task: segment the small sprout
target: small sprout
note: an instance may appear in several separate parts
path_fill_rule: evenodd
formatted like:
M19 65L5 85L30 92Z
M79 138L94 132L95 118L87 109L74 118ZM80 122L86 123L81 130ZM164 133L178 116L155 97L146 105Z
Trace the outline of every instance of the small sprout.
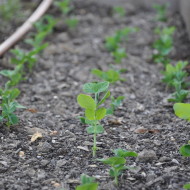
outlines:
M13 113L17 110L15 109L24 109L25 107L16 102L15 99L19 96L20 92L17 88L13 88L15 89L4 89L6 90L0 89L1 104L0 105L2 109L2 113L0 117L0 122L3 122L3 120L6 120L6 125L9 127L18 123L18 117Z
M154 4L153 7L156 11L157 15L156 16L156 20L159 21L163 22L167 22L167 11L169 4L165 4L161 5L157 4Z
M166 69L163 73L164 77L162 81L166 83L169 86L174 86L174 79L178 79L176 80L181 81L182 85L185 86L185 83L184 78L186 78L188 74L186 73L188 72L184 71L185 68L188 64L188 62L179 61L175 66L174 66L170 64L166 65Z
M78 19L73 17L74 18L69 18L65 20L66 25L71 29L72 29L76 28L79 22L79 20Z
M55 6L56 6L61 10L63 15L67 15L72 11L73 7L71 5L71 1L73 0L64 0L60 1L55 1Z
M114 15L115 14L121 16L119 17L124 17L126 15L126 11L124 7L117 6L113 8Z
M190 104L184 103L175 103L173 107L176 115L177 116L182 119L184 119L190 121Z
M99 78L105 81L107 81L111 83L114 83L118 81L124 81L126 80L120 77L120 73L122 73L122 71L115 70L111 69L107 71L102 71L98 69L94 69L90 72Z
M114 182L117 186L119 184L118 179L118 178L122 173L123 170L130 169L134 169L134 168L126 166L125 167L126 161L125 157L136 157L139 155L135 152L128 151L121 149L116 149L113 151L115 155L116 156L105 159L96 159L99 161L110 166L111 168L109 172L110 176L113 177L114 177Z
M5 1L0 4L0 18L1 16L4 20L8 21L12 20L15 16L15 15L19 15L17 14L19 13L21 8L21 4L20 0L7 0L7 2Z
M106 37L105 42L105 46L108 51L112 52L116 51L119 47L119 44L124 40L128 40L128 35L135 32L139 31L139 29L138 28L130 27L125 27L125 28L118 30L117 30L113 36L110 36Z
M123 96L118 96L117 98L111 97L111 101L110 108L107 109L106 112L107 115L112 115L114 113L115 109L119 107L120 105L121 107L122 101L126 98Z
M167 27L161 30L160 28L156 28L155 33L160 37L153 43L153 47L156 51L157 52L153 54L153 59L155 63L161 63L166 66L170 61L168 58L169 53L172 51L173 47L173 35L175 31L175 27Z
M106 115L106 108L102 107L100 107L106 100L110 95L110 91L108 90L109 86L109 82L100 82L98 83L86 83L83 87L83 91L86 93L93 94L93 97L89 95L83 94L79 94L77 98L77 101L80 106L85 109L85 120L84 118L81 120L86 121L84 122L90 126L88 127L87 128L87 133L89 134L93 134L94 139L93 146L92 151L93 149L93 157L95 157L97 148L96 145L96 140L97 134L105 132L103 127L100 123L100 119L101 121Z
M112 53L113 58L114 56L114 61L117 63L121 63L122 59L126 58L127 56L126 49L124 48L119 48L117 49L113 52Z
M95 178L91 177L87 175L82 174L81 177L81 185L77 186L76 189L77 190L97 190L98 188L98 184L99 183L95 182Z

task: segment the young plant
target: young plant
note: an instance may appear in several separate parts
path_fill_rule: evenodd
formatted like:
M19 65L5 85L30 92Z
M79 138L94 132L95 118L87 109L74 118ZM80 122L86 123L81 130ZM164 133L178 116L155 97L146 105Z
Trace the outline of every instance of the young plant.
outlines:
M161 80L169 86L171 87L174 86L174 82L175 78L176 80L181 82L182 86L185 87L186 85L184 80L187 76L188 75L186 71L184 70L185 68L188 64L188 62L179 61L175 66L171 65L172 64L167 64L166 67L165 71L161 73L164 75L164 78Z
M112 55L114 58L115 63L121 63L122 59L126 58L127 56L126 49L124 48L120 48L116 49L113 53L112 51Z
M18 123L18 117L13 113L17 110L15 109L23 108L21 109L26 108L15 101L15 100L18 96L20 93L20 92L17 88L11 89L5 89L6 90L0 89L0 93L1 101L0 106L2 110L2 112L0 118L0 122L6 121L6 125L9 127Z
M0 71L0 74L8 78L9 80L7 84L7 88L9 88L17 85L20 81L24 79L23 76L23 65L17 65L14 70L4 70Z
M82 174L81 177L81 185L77 186L76 189L77 190L97 190L98 188L98 184L99 183L95 182L95 178L91 177L87 175Z
M79 22L80 21L76 18L72 17L73 18L69 18L65 20L66 25L71 29L72 29L76 28Z
M55 1L55 5L61 10L63 15L68 15L71 11L73 8L71 5L71 1L73 0L63 0L61 1Z
M110 95L110 91L108 90L109 86L109 82L100 82L98 83L86 83L83 87L83 91L86 93L93 94L93 96L88 95L84 94L79 94L77 98L77 101L80 106L85 109L85 123L89 125L89 127L87 127L87 133L89 134L93 134L94 141L92 151L93 149L93 157L95 157L97 148L96 145L96 140L97 134L105 132L104 131L104 129L100 122L106 115L106 108L105 108L101 106Z
M184 119L190 121L190 104L186 103L175 103L173 107L174 111L176 115L177 116L182 119Z
M167 4L160 5L158 4L154 4L153 7L156 11L156 20L159 21L163 22L167 22L167 10L169 5Z
M155 31L155 33L160 37L153 43L153 47L156 51L155 55L154 53L153 55L153 59L155 63L162 63L165 67L170 61L170 59L168 57L169 53L172 51L173 47L173 35L175 31L175 27L167 27L163 29L157 28Z
M179 103L184 101L187 97L189 93L189 91L187 90L182 89L182 82L175 79L173 83L175 88L175 91L172 95L173 98L172 98L167 101Z
M5 0L4 2L0 4L0 17L1 17L5 20L9 21L13 19L15 16L15 15L19 13L21 6L20 0L7 0L7 3Z
M186 71L184 70L188 63L188 62L179 61L176 65L177 66L170 65L172 64L167 64L166 67L166 71L163 72L164 77L162 81L166 83L167 83L168 86L173 87L175 88L175 92L172 94L173 98L169 99L169 101L174 102L183 102L186 97L188 96L189 92L189 91L183 89L185 88L190 84L186 83L185 79L188 75Z
M110 36L106 37L105 42L105 46L108 51L113 52L117 50L119 48L119 44L124 40L128 40L128 35L131 33L137 32L139 30L138 28L130 27L125 27L125 28L118 30L117 30L113 36Z
M107 115L113 115L116 108L120 106L121 106L122 103L125 97L123 96L119 96L116 98L115 99L112 95L111 100L110 108L107 109L106 112Z
M117 6L113 8L114 15L115 14L121 16L119 17L124 17L126 15L126 11L124 7Z
M105 159L96 159L99 161L110 166L111 168L109 172L110 176L113 177L114 177L114 182L117 186L119 184L118 179L118 178L122 173L123 170L130 169L134 169L134 168L126 166L125 167L126 161L125 157L136 157L139 155L135 152L128 151L121 149L116 149L113 151L115 155L116 156Z
M116 70L110 69L107 71L102 71L98 69L92 69L91 73L101 79L105 81L107 81L111 83L114 83L118 81L125 81L125 79L121 78L120 75L122 72L122 70Z

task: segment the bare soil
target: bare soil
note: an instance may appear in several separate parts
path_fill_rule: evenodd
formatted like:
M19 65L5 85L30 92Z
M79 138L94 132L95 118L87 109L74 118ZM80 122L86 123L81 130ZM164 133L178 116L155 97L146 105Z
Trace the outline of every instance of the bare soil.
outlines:
M18 101L29 108L37 110L36 114L26 111L17 113L20 118L20 123L9 130L1 123L0 132L0 190L74 190L80 181L80 175L84 173L97 178L100 190L183 190L182 186L190 180L190 160L181 156L178 148L190 139L190 124L176 117L173 112L172 104L167 102L168 98L172 91L166 88L161 81L162 76L160 72L163 68L161 64L154 64L151 57L153 51L152 44L155 38L153 30L159 24L154 21L155 13L143 10L139 10L129 4L126 17L120 18L113 15L110 8L81 0L75 2L75 13L80 22L75 30L69 30L65 27L63 18L55 28L52 35L48 37L49 46L40 56L32 75L18 86L22 93ZM116 83L110 87L113 96L122 95L126 97L122 106L117 109L114 115L107 118L103 121L105 128L105 133L98 135L98 148L97 157L101 158L113 155L111 150L118 148L136 151L139 155L138 159L132 158L127 160L128 165L137 167L137 170L131 171L126 170L120 178L120 187L115 187L108 173L108 167L98 162L92 158L91 148L92 144L92 136L87 134L85 125L81 124L78 117L83 114L76 101L77 95L82 92L82 87L84 83L97 80L90 72L92 68L108 69L110 64L114 64L112 56L106 50L104 46L105 37L126 26L131 27L139 27L140 31L129 36L128 42L123 44L127 49L128 57L116 68L126 68L127 72L121 75L128 81ZM174 25L178 28L174 38L175 46L171 56L173 64L179 60L189 60L189 43L181 17L177 14L171 15L166 25ZM43 134L42 138L32 143L30 142L31 136L37 131ZM53 8L52 13L62 18ZM1 86L5 80L1 75ZM4 57L2 60L9 60Z

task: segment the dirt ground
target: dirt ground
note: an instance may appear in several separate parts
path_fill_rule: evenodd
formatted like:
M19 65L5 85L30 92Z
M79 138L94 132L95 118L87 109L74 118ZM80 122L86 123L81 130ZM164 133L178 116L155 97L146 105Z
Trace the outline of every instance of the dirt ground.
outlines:
M84 173L97 178L100 190L183 190L182 186L190 180L190 160L179 155L179 147L190 139L190 124L176 117L173 112L172 104L167 102L168 98L172 91L166 88L161 81L162 76L160 72L163 68L161 64L154 64L151 57L153 51L152 44L155 38L153 30L158 24L154 21L155 13L144 10L138 10L129 4L126 17L120 18L111 14L111 8L89 3L83 0L78 0L75 4L75 13L79 21L78 27L71 31L64 28L64 20L62 19L48 38L49 46L39 57L37 65L32 75L18 86L21 92L18 102L29 108L36 109L36 114L26 111L17 112L21 122L9 130L1 123L0 132L0 190L74 190L80 181L80 175ZM126 170L120 178L120 184L118 188L114 186L108 172L109 167L100 163L93 159L91 154L92 138L86 131L86 126L80 123L78 116L82 116L83 113L76 101L77 95L82 92L82 84L97 80L90 72L92 68L108 69L110 64L113 64L113 59L104 46L105 37L126 26L140 28L139 32L130 35L128 42L125 44L128 56L117 68L126 68L127 72L121 75L127 82L118 82L110 87L113 96L121 95L126 97L122 106L117 109L114 115L106 118L103 122L105 129L105 133L98 135L98 158L113 156L111 150L118 148L135 151L140 155L136 158L129 158L126 162L131 166L136 166L137 170L130 171ZM175 25L177 29L174 40L175 46L171 56L172 62L180 60L189 60L190 56L189 51L190 43L184 30L184 25L180 16L176 14L170 16L166 25ZM41 132L44 137L34 142L30 142L31 136L37 131ZM140 128L147 129L145 133L138 133ZM5 80L1 75L1 86ZM8 53L1 61L9 58ZM24 152L24 156L19 155L20 150Z

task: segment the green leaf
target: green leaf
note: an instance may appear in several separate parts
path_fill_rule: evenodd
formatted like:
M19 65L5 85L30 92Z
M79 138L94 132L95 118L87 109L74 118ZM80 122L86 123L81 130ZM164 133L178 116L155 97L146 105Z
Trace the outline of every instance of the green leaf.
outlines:
M104 118L106 114L106 109L105 108L102 108L98 109L95 113L97 121L98 120L100 120Z
M83 87L83 91L87 93L98 93L102 92L107 91L107 90L109 86L109 82L100 82L98 83L86 83Z
M96 104L94 100L91 96L83 94L79 94L81 95L78 95L77 100L78 103L82 108L94 110L96 109Z
M95 120L96 119L95 116L95 110L90 109L86 109L85 112L85 117L89 120Z
M185 144L187 145L182 145L184 146L180 147L180 151L181 155L186 157L190 157L190 144Z
M90 184L80 185L76 187L76 190L97 190L98 188L98 183L92 183Z
M176 115L180 118L190 121L190 104L182 103L178 103L174 104L174 108L173 106Z
M103 98L101 100L98 104L97 107L98 107L105 102L106 99L110 97L111 94L110 91L107 91Z
M95 178L93 177L87 176L89 175L82 174L81 177L81 183L82 185L91 183L95 182Z
M136 152L123 150L124 149L116 149L112 152L114 152L116 156L121 157L137 157L138 155Z
M104 129L102 125L98 125L96 126L91 126L87 127L87 133L90 134L100 134L104 132Z
M8 116L8 120L11 125L17 124L18 122L18 117L14 114L9 114Z
M186 184L182 187L185 189L190 189L190 182L189 184Z
M126 162L125 158L121 157L109 157L111 158L103 159L96 159L99 161L105 164L107 164L111 166L117 166L115 165L125 164Z

